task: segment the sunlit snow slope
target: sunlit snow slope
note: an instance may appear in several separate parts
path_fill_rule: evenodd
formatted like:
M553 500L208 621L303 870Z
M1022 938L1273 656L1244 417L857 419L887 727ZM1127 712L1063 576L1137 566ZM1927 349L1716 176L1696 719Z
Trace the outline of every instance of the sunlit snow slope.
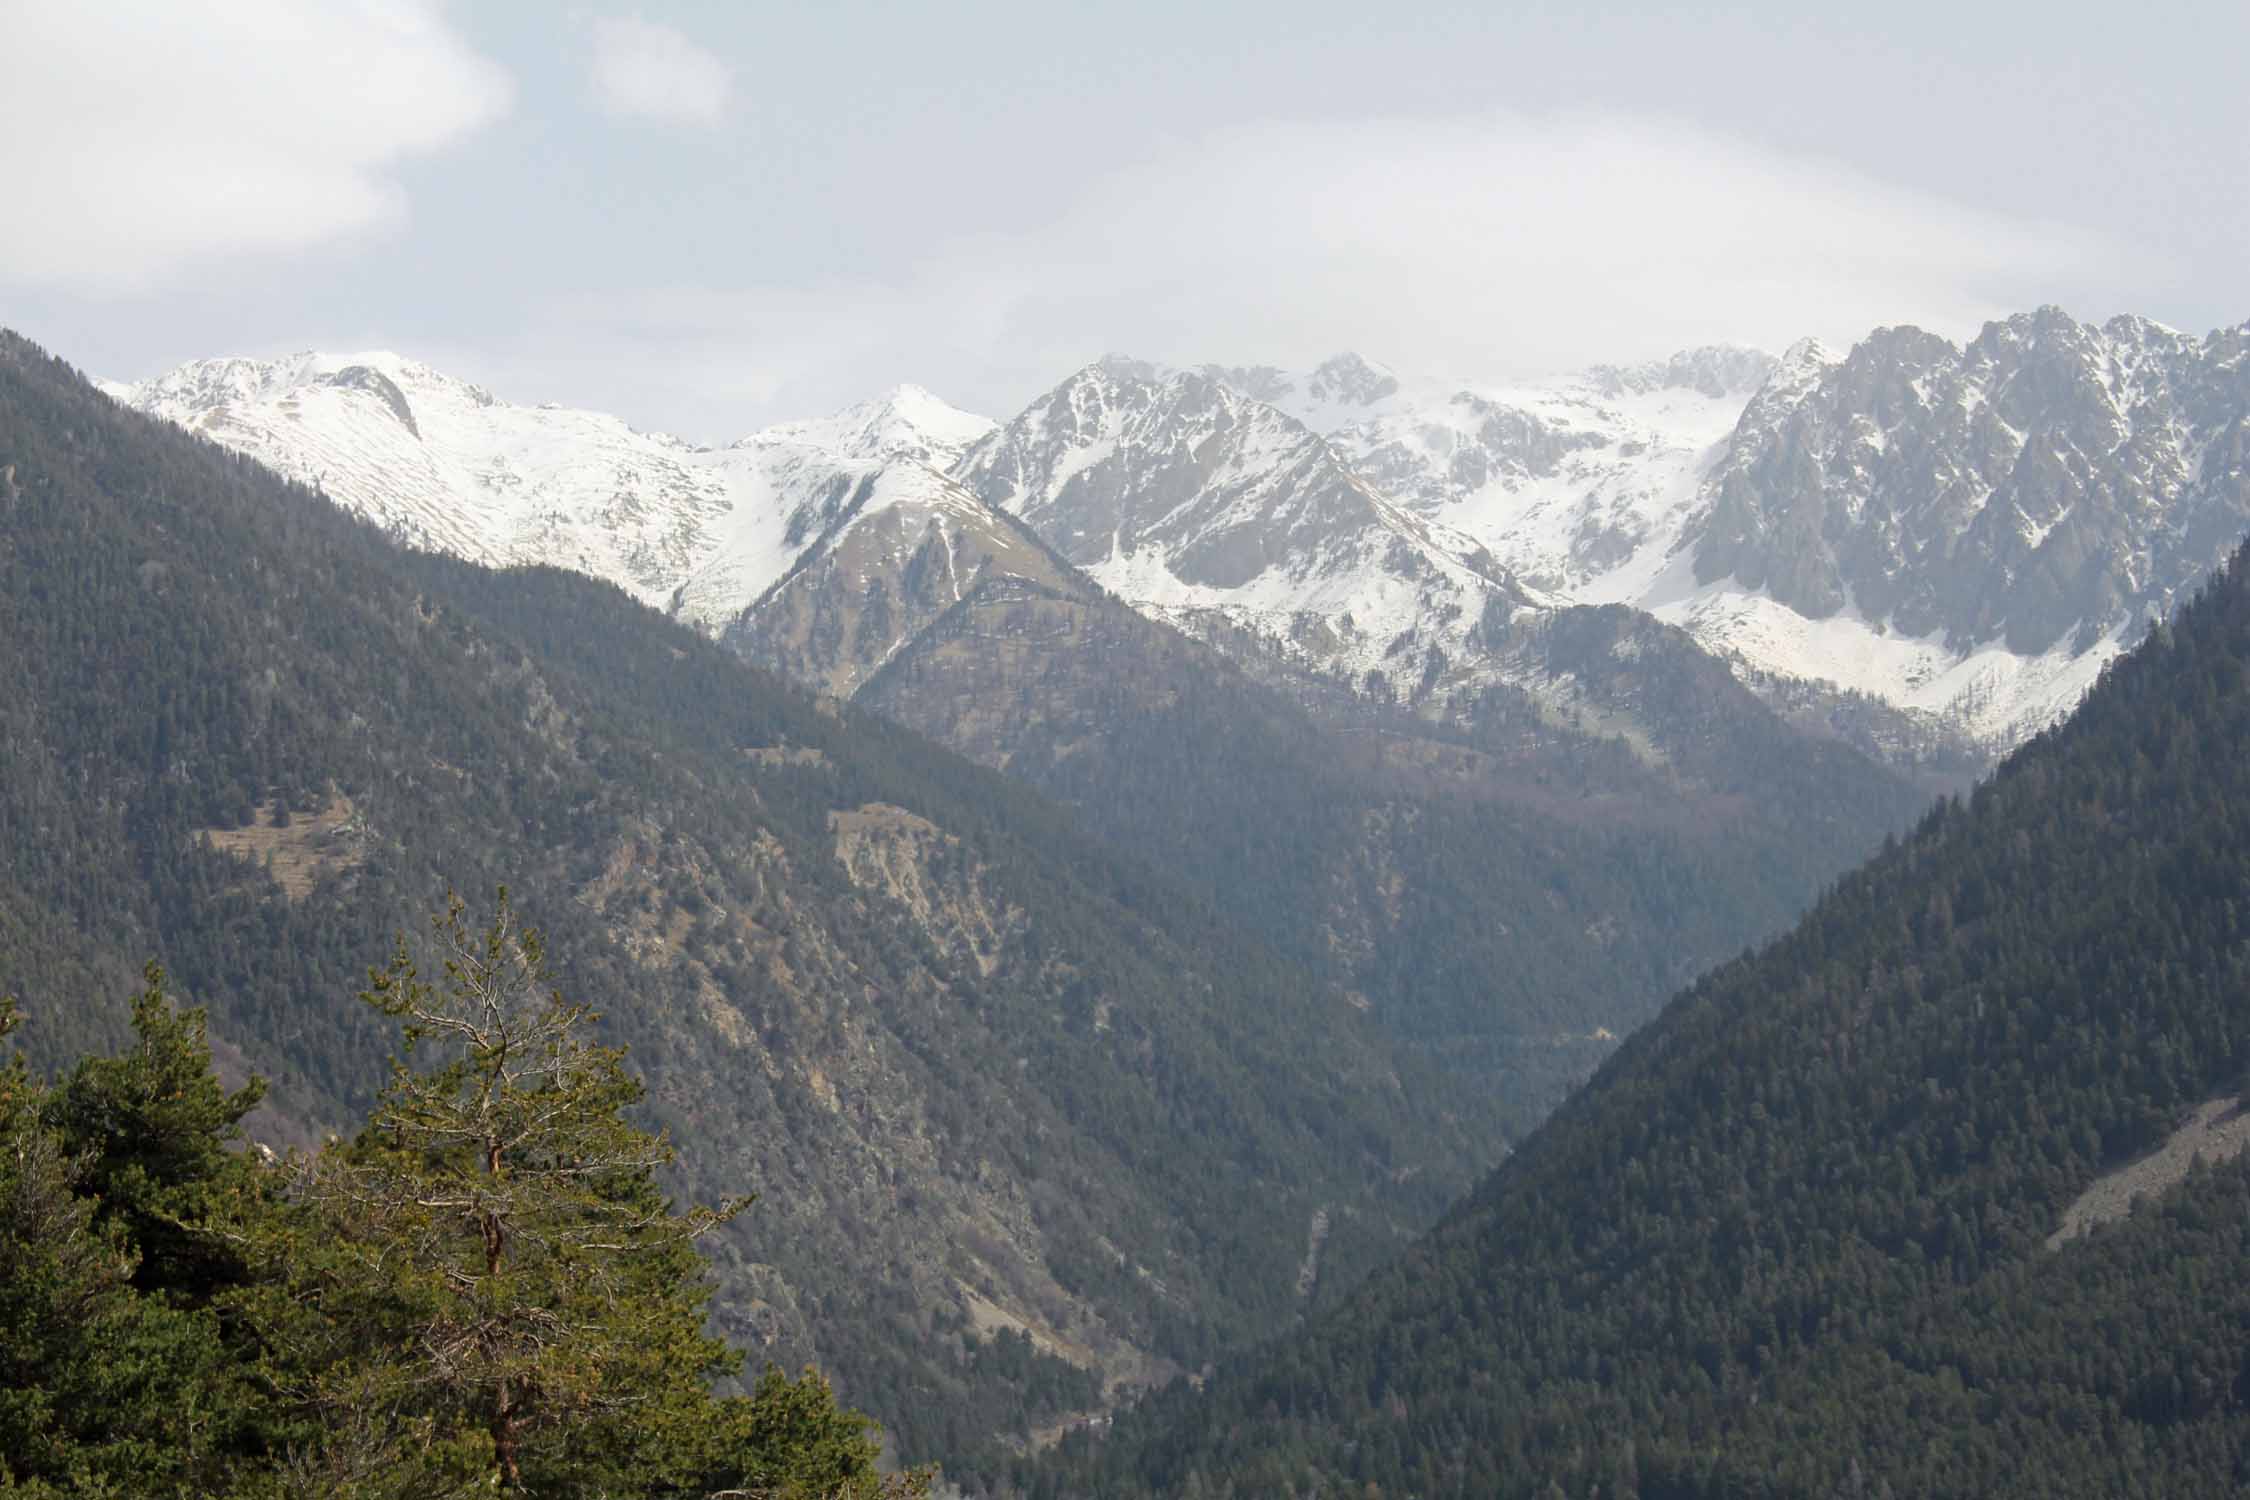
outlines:
M191 363L144 384L106 386L116 398L242 451L419 543L494 564L547 563L599 575L707 630L718 630L781 578L882 468L895 463L944 467L991 425L910 386L823 420L787 424L717 450L634 429L603 413L501 402L488 391L393 353L303 354L275 360L222 359Z

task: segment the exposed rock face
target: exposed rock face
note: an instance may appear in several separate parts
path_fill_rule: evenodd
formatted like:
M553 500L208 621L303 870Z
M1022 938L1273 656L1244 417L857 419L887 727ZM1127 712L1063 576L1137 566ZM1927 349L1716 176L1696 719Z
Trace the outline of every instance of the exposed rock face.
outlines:
M1586 372L1586 381L1606 396L1615 396L1667 389L1690 390L1715 401L1756 391L1774 371L1778 361L1765 351L1732 345L1713 345L1675 353L1666 359L1632 366L1597 365Z
M1274 573L1292 583L1390 542L1377 500L1303 424L1196 373L1166 373L1137 362L1114 358L1082 370L970 453L960 472L965 483L987 500L1020 516L1082 567L1149 552L1183 585L1232 590Z
M1621 738L1653 763L1715 702L1748 717L1736 730L1764 734L1771 717L1735 686L1713 687L1727 669L1685 636L1638 615L1651 648L1631 681L1606 666L1593 671L1551 643L1576 638L1568 622L1585 612L1519 585L1493 554L1504 547L1566 583L1600 577L1677 530L1692 507L1702 455L1679 430L1722 434L1775 361L1749 350L1715 349L1515 395L1404 390L1391 374L1344 355L1303 377L1272 369L1184 373L1113 358L1082 371L967 453L959 474L988 501L1013 511L1128 604L1179 628L1335 722L1339 682L1372 704L1410 708L1430 718L1525 723L1524 693L1543 706L1531 718L1558 747L1585 730ZM1326 439L1253 388L1314 420L1345 420ZM1428 517L1479 527L1490 548ZM1013 680L986 684L988 695L1034 689ZM1243 563L1227 571L1210 566L1224 548ZM908 713L908 723L929 723L927 704Z
M1361 406L1312 396L1313 378L1270 369L1219 371L1235 388L1304 417L1371 488L1477 544L1512 577L1567 602L1638 605L1751 670L1775 702L1804 696L1792 678L1879 700L1906 715L1869 742L1951 742L1973 758L2008 746L2062 714L2148 617L2168 610L2250 526L2244 490L2244 329L2196 340L2136 318L2091 328L2050 309L1993 324L1964 349L1914 329L1881 330L1843 357L1807 341L1781 358L1724 347L1517 388L1405 384Z
M1358 355L1348 352L1331 358L1316 369L1307 384L1307 394L1313 400L1342 405L1370 406L1397 394L1401 384L1389 370L1371 364Z
M1279 408L1322 432L1391 403L1402 391L1402 383L1392 370L1346 351L1328 359L1308 373L1297 373L1270 366L1202 366L1203 375L1244 395Z
M2250 524L2250 470L2244 466L2244 421L2250 417L2250 370L2244 367L2245 328L2198 340L2134 317L2085 326L2050 308L1990 325L1964 349L1910 327L1881 330L1838 361L1801 347L1745 413L1730 452L1711 478L1711 515L1693 554L1700 583L1732 578L1816 619L1847 611L1912 636L1940 635L1957 652L1998 641L2015 654L2040 654L2064 643L2077 652L2148 614L2165 612Z
M1147 613L1191 627L1199 615L1218 615L1313 670L1350 674L1419 672L1427 648L1451 649L1493 608L1506 615L1532 597L1463 537L1451 537L1379 494L1306 424L1213 378L1112 358L1077 373L967 453L956 473L983 499L1019 517L1098 582Z
M421 434L405 395L387 376L367 365L351 365L329 377L327 383L337 388L362 390L376 396L417 441Z
M738 616L722 635L725 642L751 659L838 697L846 697L947 610L955 607L989 577L1020 577L1058 588L1083 589L1084 583L1016 522L986 506L948 478L917 462L900 460L861 477L787 575Z
M1316 430L1364 482L1531 588L1593 602L1639 602L1681 536L1701 515L1700 479L1775 361L1760 351L1721 346L1690 351L1643 365L1598 367L1578 376L1515 386L1401 381L1383 371L1379 379L1343 380L1339 372L1375 369L1354 356L1338 356L1308 376L1269 370L1220 372L1236 390L1276 404ZM1337 399L1339 388L1365 399Z

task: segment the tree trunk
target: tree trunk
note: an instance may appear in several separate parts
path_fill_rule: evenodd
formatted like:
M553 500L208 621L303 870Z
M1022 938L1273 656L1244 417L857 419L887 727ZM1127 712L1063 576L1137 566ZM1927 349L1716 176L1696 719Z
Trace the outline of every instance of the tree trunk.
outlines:
M502 1381L499 1387L497 1403L491 1427L495 1457L502 1486L510 1490L520 1489L521 1482L513 1401L508 1382Z

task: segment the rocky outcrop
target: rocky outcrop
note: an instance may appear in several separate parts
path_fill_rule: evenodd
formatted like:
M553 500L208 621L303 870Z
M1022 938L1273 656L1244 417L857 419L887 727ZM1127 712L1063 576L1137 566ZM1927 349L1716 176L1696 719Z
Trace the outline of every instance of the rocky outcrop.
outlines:
M1847 612L1912 637L1939 635L1957 653L1993 642L2030 656L2064 645L2077 652L2147 616L2165 614L2250 524L2250 469L2244 466L2244 422L2250 419L2250 372L2243 365L2244 328L2198 340L2136 317L2083 326L2052 307L1989 326L1964 348L1910 327L1880 330L1840 360L1800 347L1745 413L1727 457L1710 480L1711 514L1693 553L1699 582L1730 578L1815 619Z

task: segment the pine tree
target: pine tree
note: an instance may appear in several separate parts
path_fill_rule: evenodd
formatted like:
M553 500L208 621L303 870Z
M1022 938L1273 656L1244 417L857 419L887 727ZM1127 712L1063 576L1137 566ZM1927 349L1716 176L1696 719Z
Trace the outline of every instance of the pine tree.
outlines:
M674 1212L654 1179L671 1158L669 1143L625 1119L642 1092L616 1049L592 1041L593 1013L546 987L540 935L519 924L503 893L490 926L473 933L457 897L433 925L445 977L427 982L405 942L363 998L404 1025L406 1050L362 1135L309 1163L306 1200L333 1239L322 1270L352 1346L311 1392L316 1405L388 1414L381 1464L394 1474L412 1451L429 1471L421 1482L488 1483L547 1494L601 1493L628 1476L645 1485L676 1458L668 1447L707 1414L707 1377L732 1367L726 1348L701 1332L704 1286L694 1240L747 1206L747 1199ZM441 1057L419 1072L410 1060L429 1049Z
M59 1091L33 1081L19 1055L0 1065L0 1494L225 1494L263 1448L262 1420L243 1345L205 1294L226 1261L180 1214L218 1214L258 1170L209 1145L232 1128L224 1112L256 1092L224 1096L208 1074L199 1013L174 1014L152 969L151 986L135 1004L136 1049L125 1057L86 1062ZM0 1038L18 1022L13 1002L0 1001ZM95 1096L118 1106L114 1112L87 1108Z
M82 1192L98 1200L100 1221L115 1224L140 1253L133 1285L198 1307L250 1274L238 1251L240 1236L219 1229L256 1215L273 1184L246 1145L240 1123L265 1095L264 1081L255 1077L231 1094L213 1077L204 1012L176 1008L168 995L164 970L152 961L145 969L146 988L132 1000L133 1044L117 1056L84 1058L55 1092L47 1112L70 1152L84 1159Z
M670 1151L624 1118L641 1093L616 1050L590 1041L591 1013L544 988L538 935L518 928L504 895L492 927L472 935L457 901L435 925L446 978L425 984L404 948L366 998L405 1022L409 1046L444 1054L423 1072L401 1060L367 1130L285 1170L244 1145L239 1123L262 1092L258 1082L230 1093L212 1076L202 1013L174 1009L155 966L133 1006L134 1043L117 1056L83 1059L56 1088L40 1085L17 1055L0 1062L0 1496L222 1494L380 1500L504 1491L562 1497L910 1497L927 1493L926 1474L881 1475L877 1432L813 1371L794 1382L770 1367L749 1397L714 1398L710 1377L735 1374L740 1358L703 1332L704 1268L693 1241L744 1205L674 1212L654 1181ZM14 1003L0 999L0 1039L17 1027Z
M267 1240L267 1255L285 1271L259 1308L282 1369L302 1372L286 1395L313 1422L286 1467L291 1492L371 1497L516 1492L558 1497L642 1496L907 1497L926 1493L927 1474L881 1475L874 1424L837 1404L827 1382L811 1370L794 1382L770 1367L749 1397L715 1398L710 1381L737 1373L741 1357L704 1332L705 1268L694 1242L747 1207L748 1198L677 1211L656 1182L673 1157L668 1141L628 1121L644 1090L624 1068L624 1050L594 1041L595 1014L548 987L539 933L520 925L502 889L492 923L474 932L457 897L432 925L444 978L428 981L405 941L362 998L404 1025L405 1049L365 1131L303 1164L293 1219Z

